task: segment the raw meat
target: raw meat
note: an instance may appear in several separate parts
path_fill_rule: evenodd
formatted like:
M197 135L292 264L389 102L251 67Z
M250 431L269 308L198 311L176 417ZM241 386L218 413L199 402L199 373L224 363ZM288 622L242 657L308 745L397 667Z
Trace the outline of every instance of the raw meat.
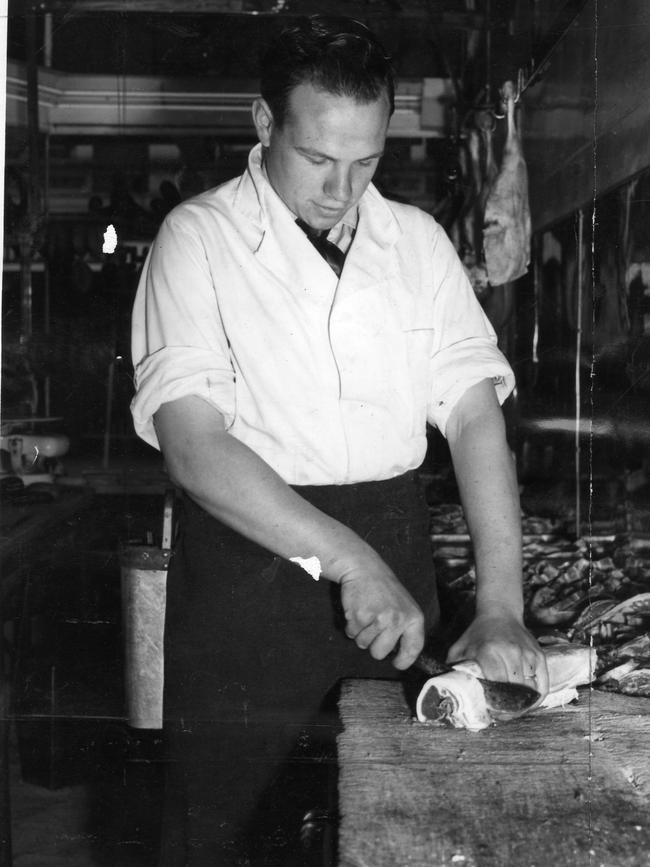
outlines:
M507 134L503 152L501 168L488 193L485 209L483 243L488 279L493 286L501 285L525 275L530 259L530 247L531 227L528 194L527 170L523 156L515 121L514 84L506 82L503 92L507 108Z
M463 671L456 670L428 679L417 699L416 712L417 718L421 721L443 721L456 728L463 728L473 731L479 731L492 724L492 719L487 708L483 688L477 678Z
M495 721L487 706L483 690L478 679L482 672L475 662L459 662L454 667L454 671L431 678L422 686L416 702L416 717L421 722L438 722L472 731L478 731L487 727ZM549 672L549 693L538 706L544 708L562 706L578 698L577 686L593 682L597 661L597 652L589 646L564 643L543 647Z

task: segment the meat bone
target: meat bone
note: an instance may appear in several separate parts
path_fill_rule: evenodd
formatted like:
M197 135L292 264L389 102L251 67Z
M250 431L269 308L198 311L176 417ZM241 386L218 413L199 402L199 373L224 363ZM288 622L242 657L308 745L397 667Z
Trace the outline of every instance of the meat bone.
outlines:
M498 719L512 719L525 713L533 707L541 698L540 693L524 684L489 680L482 678L477 678L483 689L487 707L492 716ZM433 677L453 671L453 667L443 662L426 652L422 652L413 664L414 668L429 677Z

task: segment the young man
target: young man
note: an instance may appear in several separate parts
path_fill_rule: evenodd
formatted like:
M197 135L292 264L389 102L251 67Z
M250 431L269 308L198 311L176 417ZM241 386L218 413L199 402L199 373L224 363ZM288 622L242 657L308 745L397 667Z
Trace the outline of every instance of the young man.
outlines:
M370 183L385 145L394 94L389 60L367 28L351 20L315 17L286 30L266 54L253 117L259 141L242 176L179 206L166 218L145 265L134 309L133 348L137 391L132 407L137 432L163 452L170 475L186 493L180 539L169 571L165 660L165 721L172 759L165 851L171 864L234 864L247 820L301 729L318 712L327 693L345 676L393 676L412 665L439 616L428 534L428 514L415 471L425 457L427 421L447 437L474 546L478 587L475 619L449 651L450 659L475 658L492 679L533 682L545 693L548 681L543 655L523 625L520 518L517 483L499 404L512 389L513 377L448 238L432 218L415 208L384 200ZM275 863L259 841L252 846L251 863ZM323 250L321 231L339 250Z

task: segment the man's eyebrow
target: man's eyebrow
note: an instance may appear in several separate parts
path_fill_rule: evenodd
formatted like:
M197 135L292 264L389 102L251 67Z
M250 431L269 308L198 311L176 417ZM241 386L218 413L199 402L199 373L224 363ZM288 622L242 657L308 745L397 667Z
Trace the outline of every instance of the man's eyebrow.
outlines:
M294 149L305 155L327 159L335 161L335 158L326 153L320 151L314 148L300 146L296 145ZM375 153L360 158L355 161L364 161L369 160L383 156L385 150L383 149Z

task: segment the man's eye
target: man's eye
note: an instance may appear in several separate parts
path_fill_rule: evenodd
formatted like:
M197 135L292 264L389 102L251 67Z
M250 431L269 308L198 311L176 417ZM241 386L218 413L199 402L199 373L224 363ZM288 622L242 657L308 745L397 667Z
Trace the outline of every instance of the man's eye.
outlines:
M374 164L375 160L374 158L370 158L372 159L363 160L359 160L359 165L363 167L370 167Z
M306 157L309 162L314 165L324 165L326 161L324 158L321 158L308 156Z

